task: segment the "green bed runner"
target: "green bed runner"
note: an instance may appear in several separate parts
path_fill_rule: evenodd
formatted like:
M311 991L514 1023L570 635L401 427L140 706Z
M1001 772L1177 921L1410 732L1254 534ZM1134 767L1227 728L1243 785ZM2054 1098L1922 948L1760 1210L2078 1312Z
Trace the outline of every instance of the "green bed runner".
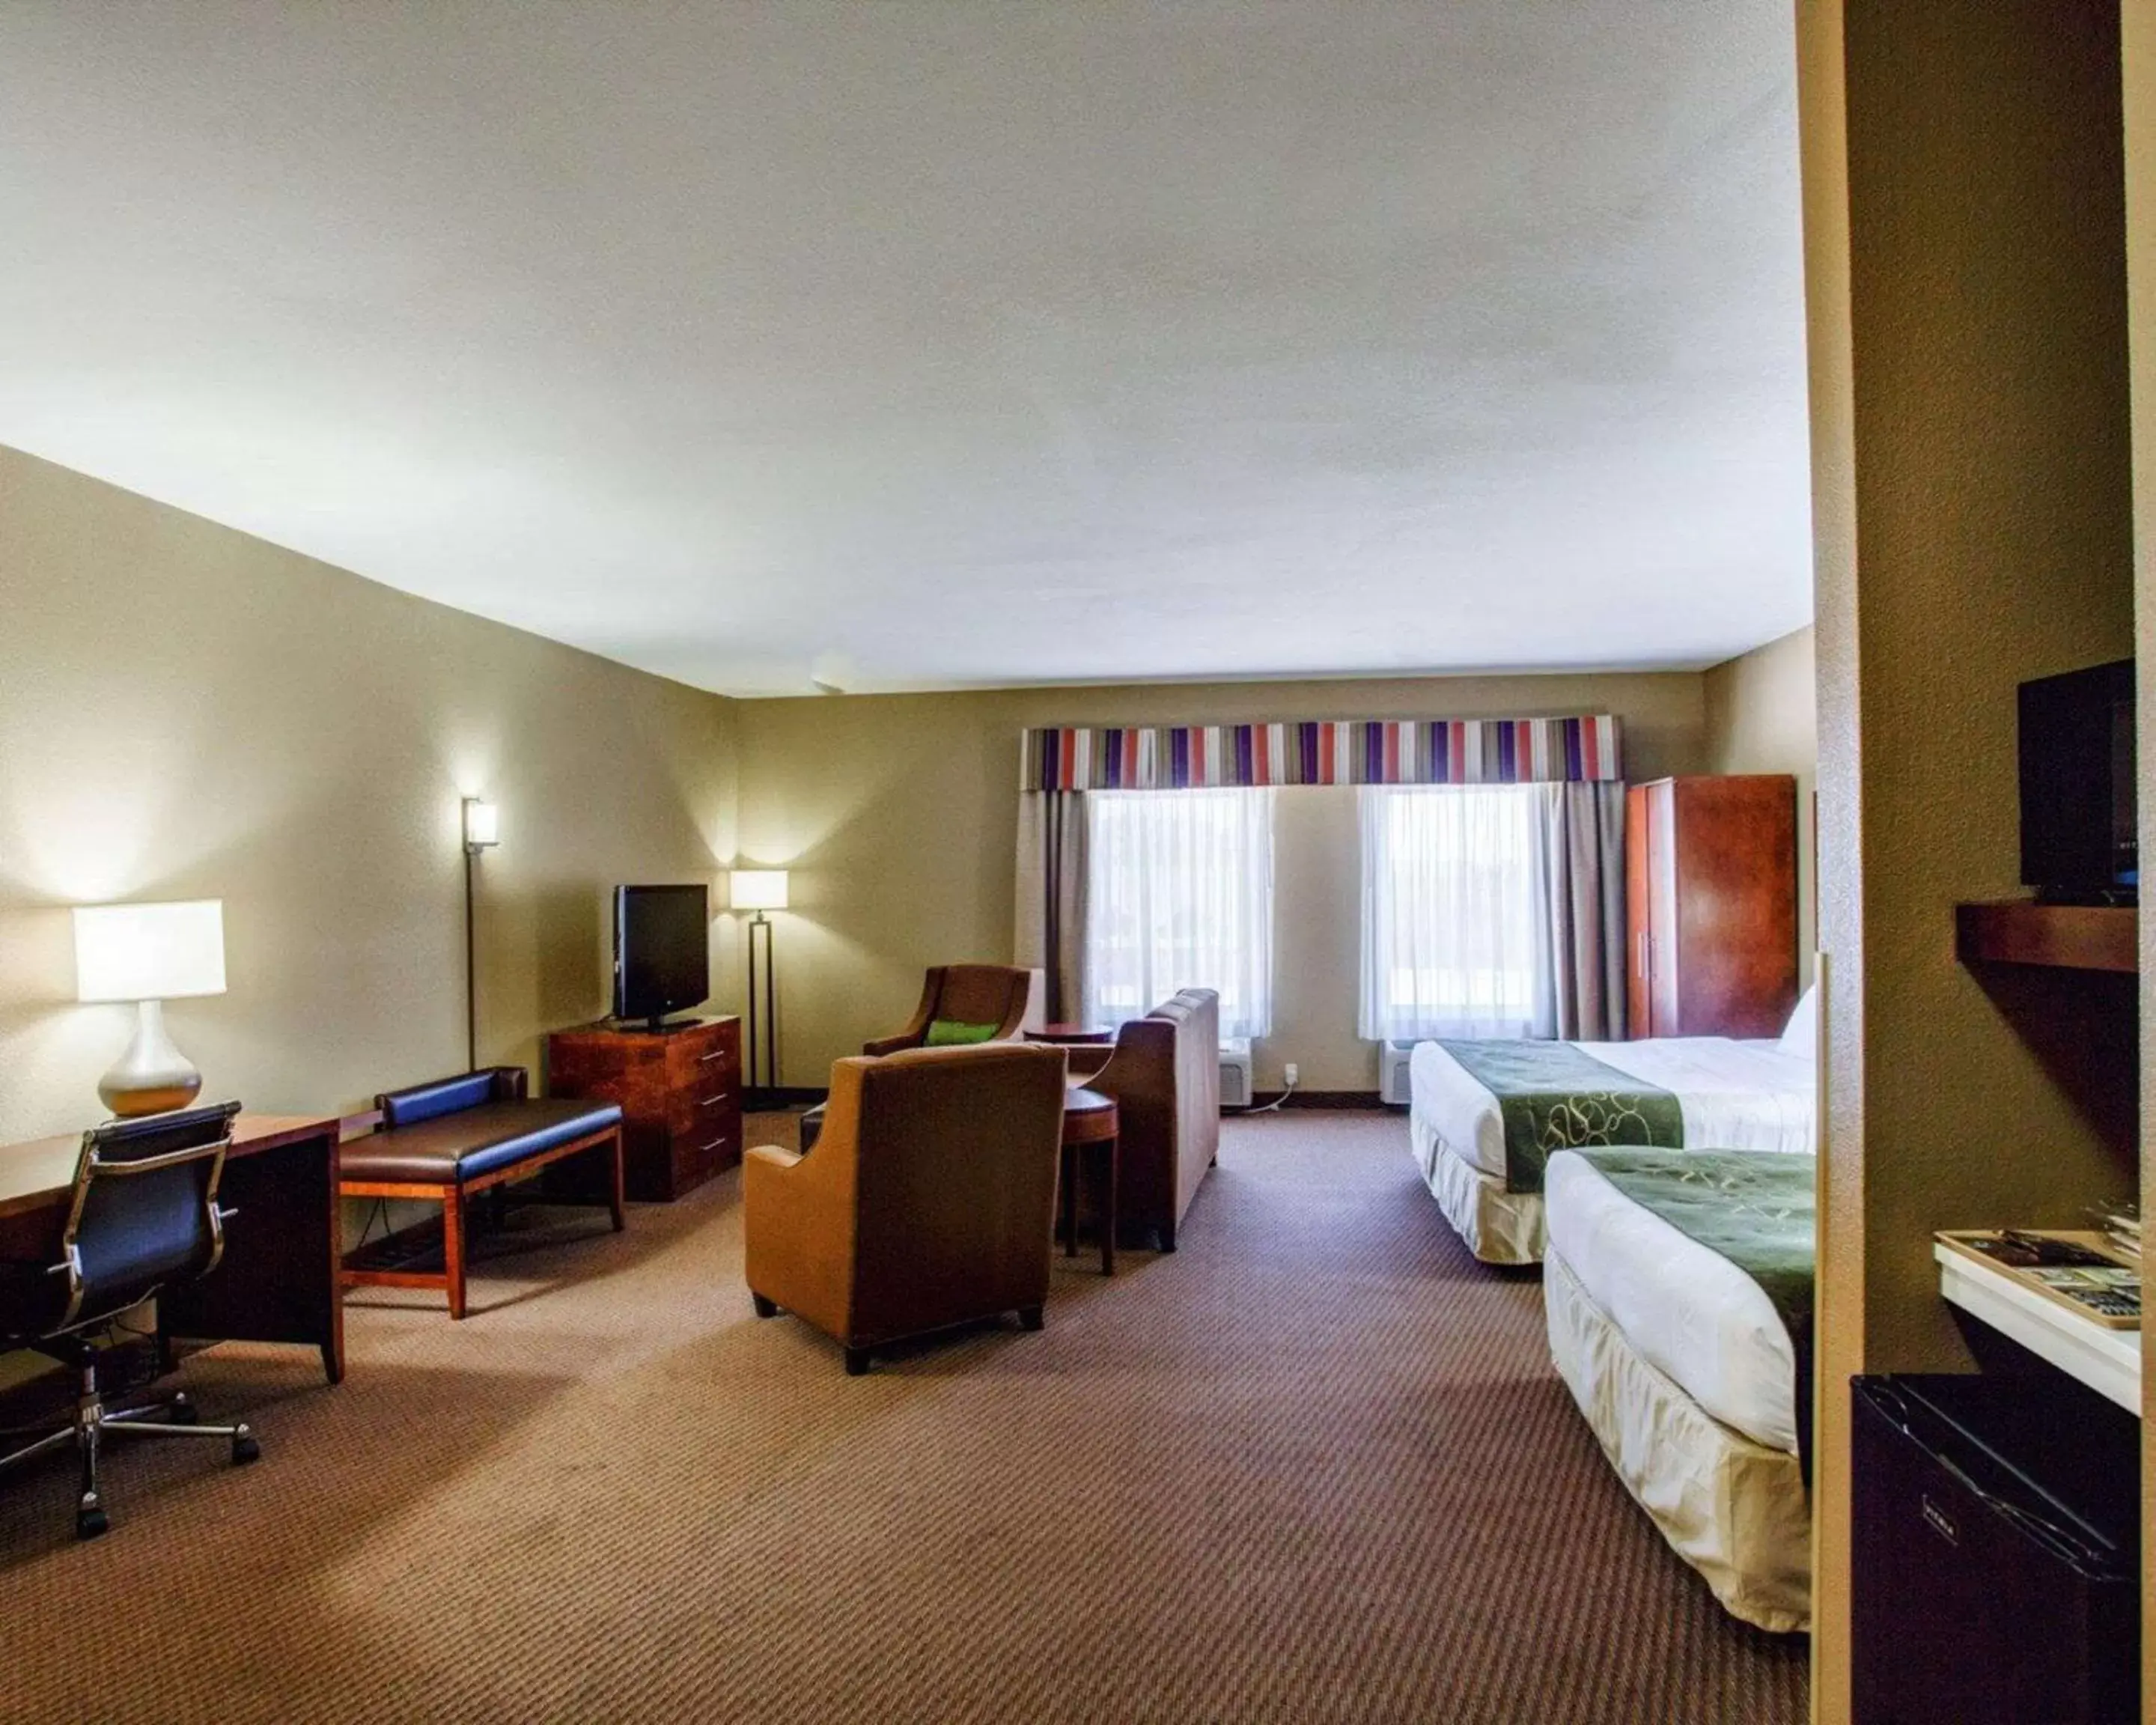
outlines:
M1512 1193L1539 1193L1548 1156L1556 1150L1619 1144L1676 1147L1683 1146L1682 1108L1674 1093L1640 1081L1565 1042L1515 1040L1440 1040L1439 1045L1493 1095L1500 1105L1506 1139L1506 1189Z
M1772 1303L1789 1333L1795 1356L1794 1403L1800 1458L1809 1483L1815 1248L1815 1157L1775 1152L1658 1151L1609 1147L1579 1153L1626 1197L1726 1260L1755 1282Z

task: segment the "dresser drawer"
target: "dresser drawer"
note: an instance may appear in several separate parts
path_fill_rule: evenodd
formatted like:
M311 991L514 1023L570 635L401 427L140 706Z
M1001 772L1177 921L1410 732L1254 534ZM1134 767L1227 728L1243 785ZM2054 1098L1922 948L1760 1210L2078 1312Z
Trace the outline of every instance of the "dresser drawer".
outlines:
M742 1100L736 1079L714 1073L696 1087L676 1090L670 1099L667 1125L675 1134L703 1139L716 1131L730 1127L739 1114Z
M726 1123L710 1122L701 1132L676 1138L675 1160L687 1184L696 1183L737 1164L741 1159L740 1136L729 1120Z
M739 1063L737 1037L722 1033L705 1036L683 1037L667 1050L667 1079L670 1085L686 1087L706 1086L714 1076L724 1077L730 1084L738 1077Z

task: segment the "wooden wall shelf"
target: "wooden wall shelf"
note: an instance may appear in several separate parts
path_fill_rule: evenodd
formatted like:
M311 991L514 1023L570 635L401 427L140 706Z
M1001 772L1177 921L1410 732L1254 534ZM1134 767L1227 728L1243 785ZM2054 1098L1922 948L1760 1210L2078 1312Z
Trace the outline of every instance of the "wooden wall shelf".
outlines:
M2138 912L2133 907L2050 906L2025 901L1961 903L1956 910L1958 955L1964 963L1985 962L2133 973L2138 971Z

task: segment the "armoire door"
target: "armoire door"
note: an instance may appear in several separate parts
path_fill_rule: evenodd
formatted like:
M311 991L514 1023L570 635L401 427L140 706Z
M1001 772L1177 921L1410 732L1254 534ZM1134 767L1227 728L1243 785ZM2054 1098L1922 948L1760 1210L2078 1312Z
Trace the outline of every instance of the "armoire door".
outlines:
M1651 1034L1651 969L1647 957L1651 926L1647 803L1650 788L1643 785L1627 788L1625 828L1626 922L1628 938L1625 1029L1629 1039L1642 1039Z
M1672 911L1681 901L1683 922L1662 922L1657 905L1657 931L1670 930L1669 948L1682 956L1667 968L1681 973L1683 1017L1665 1024L1657 1008L1656 1034L1765 1038L1780 1034L1797 995L1794 780L1785 774L1688 778L1677 783L1679 816L1684 824L1672 878Z
M1664 779L1645 787L1648 868L1649 909L1646 957L1650 980L1650 1022L1647 1034L1658 1037L1686 1034L1682 1008L1681 943L1679 939L1676 781Z

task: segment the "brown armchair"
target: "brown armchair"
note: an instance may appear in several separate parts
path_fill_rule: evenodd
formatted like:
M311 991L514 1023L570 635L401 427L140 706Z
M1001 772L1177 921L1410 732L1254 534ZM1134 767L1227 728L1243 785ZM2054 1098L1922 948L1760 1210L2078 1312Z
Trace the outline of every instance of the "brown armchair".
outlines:
M995 1025L995 1034L989 1040L1008 1040L1018 1037L1027 1011L1034 973L1029 970L1005 966L968 963L932 968L927 972L921 998L907 1024L896 1034L864 1044L863 1055L875 1057L924 1045L932 1024L939 1021L974 1026Z
M1119 1029L1113 1048L1073 1048L1069 1052L1070 1072L1089 1088L1116 1097L1118 1104L1118 1232L1125 1235L1157 1233L1163 1251L1175 1250L1177 1230L1217 1153L1219 1132L1218 996L1209 989L1188 989Z
M767 1145L749 1150L744 1166L746 1276L760 1317L787 1309L839 1341L850 1374L865 1371L872 1349L892 1341L1015 1310L1026 1329L1040 1329L1047 1290L1065 1090L1062 1050L1006 1043L901 1052L886 1059L849 1058L834 1062L826 1122L814 1155L801 1157Z

